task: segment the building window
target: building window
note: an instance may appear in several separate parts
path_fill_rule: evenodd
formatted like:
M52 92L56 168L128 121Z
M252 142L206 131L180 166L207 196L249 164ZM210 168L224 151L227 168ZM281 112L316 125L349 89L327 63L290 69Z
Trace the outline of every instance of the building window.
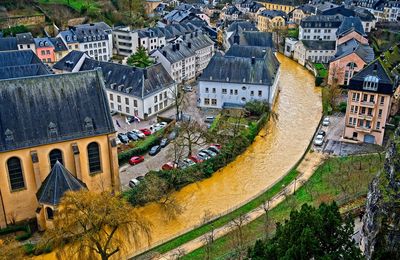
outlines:
M166 100L164 100L164 107L167 107L168 103L168 101Z
M128 105L129 105L129 98L126 97L125 100L125 104Z
M212 93L216 93L216 88L212 88Z
M118 111L122 111L122 109L121 105L118 105Z
M129 114L130 112L130 111L129 107L126 107L126 113Z
M158 110L158 105L155 105L154 108L154 112L157 112Z
M166 100L167 96L167 91L165 91L164 93L164 97Z
M87 148L89 165L89 172L92 173L100 172L101 170L100 150L98 143L94 142L93 142L89 144Z
M222 94L227 94L227 89L222 89Z
M234 91L236 96L237 94L238 96L238 90L236 89Z
M209 105L210 103L210 99L209 98L205 98L204 101L204 102L205 105Z
M11 188L12 191L24 188L25 187L21 162L19 158L15 157L11 157L11 158L7 160L7 165L9 177Z
M41 55L45 55L45 51L43 49L41 52Z
M380 127L380 122L378 121L376 126L376 130L377 128L379 131Z
M137 107L137 100L134 100L134 107Z
M49 154L50 165L51 169L53 168L57 161L58 161L62 164L64 164L63 161L62 151L58 149L53 149Z
M154 102L155 104L158 100L157 94L155 97L154 95Z
M252 91L254 90L250 91L250 96L254 96L254 91Z
M111 110L112 109L114 109L114 103L110 103Z
M120 103L121 103L121 96L117 95L117 102Z
M384 103L385 98L383 95L380 100L380 105L383 105Z
M262 95L262 91L260 89L258 92L258 96L261 97Z
M162 93L160 93L159 95L159 99L161 102L162 98Z
M149 116L152 112L152 110L149 106L148 111Z
M207 86L205 89L206 94L207 93L209 93L209 88Z
M382 113L383 111L384 110L380 109L378 111L378 117L381 118L382 117Z
M54 216L54 212L53 211L50 207L46 207L46 211L47 219L49 220L53 220Z
M113 94L110 93L109 96L110 100L113 101Z
M376 96L372 95L370 97L370 102L373 103L374 103L374 97Z
M217 104L217 99L212 99L211 101L213 106L216 106Z

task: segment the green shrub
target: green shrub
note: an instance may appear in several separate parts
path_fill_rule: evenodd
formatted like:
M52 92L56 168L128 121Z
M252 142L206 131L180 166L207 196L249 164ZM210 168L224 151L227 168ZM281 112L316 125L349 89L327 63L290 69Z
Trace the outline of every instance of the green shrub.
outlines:
M26 231L27 233L28 227L30 232L30 230L29 225L12 225L14 226L5 227L7 228L0 229L0 235L10 234L11 233L19 231Z
M30 232L26 232L20 235L16 236L16 240L19 241L23 241L30 238L32 235L32 233Z
M35 253L36 249L36 244L31 243L27 243L23 245L23 248L26 255L33 255Z
M346 112L347 104L346 102L341 102L339 105L339 111L343 113L345 113Z
M2 30L3 34L4 37L17 34L20 33L24 33L29 32L29 30L26 26L22 25L18 25L13 27L7 28L6 28Z

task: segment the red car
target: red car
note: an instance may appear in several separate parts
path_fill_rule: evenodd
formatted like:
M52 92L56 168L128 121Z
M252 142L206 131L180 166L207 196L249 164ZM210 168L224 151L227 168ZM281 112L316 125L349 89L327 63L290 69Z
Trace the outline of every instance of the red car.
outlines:
M177 164L172 162L168 162L166 163L162 166L162 170L171 170L177 168Z
M189 159L196 163L201 163L203 160L198 157L194 155L192 155L187 158Z
M151 135L152 132L148 129L144 128L143 129L139 129L141 132L147 136Z
M132 156L134 157L130 158L129 162L131 165L135 165L144 161L144 156Z
M219 144L212 144L209 146L214 146L218 148L220 151L222 146Z

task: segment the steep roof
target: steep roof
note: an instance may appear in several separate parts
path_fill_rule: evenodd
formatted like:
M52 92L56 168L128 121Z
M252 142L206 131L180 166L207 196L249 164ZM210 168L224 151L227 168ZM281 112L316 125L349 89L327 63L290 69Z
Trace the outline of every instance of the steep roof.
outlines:
M366 36L366 34L362 25L360 18L356 17L344 17L344 18L336 33L336 35L341 36L348 34L350 32L354 31L363 36Z
M316 10L316 7L313 6L309 4L305 4L303 5L302 5L296 8L297 9L301 10L304 12L302 13L309 14L315 14Z
M20 44L29 44L34 43L34 39L31 33L29 32L25 33L22 33L16 34L17 43Z
M55 206L59 204L62 197L67 191L77 191L82 189L86 189L86 184L82 182L76 178L58 161L57 161L44 181L36 194L39 203L42 204L52 205Z
M386 94L392 94L394 90L394 86L391 77L384 67L379 58L372 62L352 77L348 86L349 89L363 91L374 92ZM364 80L370 78L378 78L378 87L376 91L365 89L363 87Z
M50 39L49 37L44 37L42 38L34 38L34 41L36 48L45 47L54 47L53 43Z
M336 42L335 41L331 41L313 40L303 40L301 41L307 50L335 50L336 46Z
M0 152L25 148L99 135L107 134L115 132L111 118L102 76L100 70L84 72L30 77L5 80L0 80Z
M259 15L264 16L270 18L274 18L279 16L284 18L285 20L287 19L287 15L284 11L278 10L264 10L262 11L261 11Z
M243 31L258 31L258 30L255 24L251 22L247 21L235 21L231 23L226 30L227 32L231 32L239 30L239 29Z
M272 52L272 49L268 47L264 48L265 47L246 46L238 45L234 45L229 48L229 49L225 54L225 56L247 57L264 58L267 53L268 52Z
M307 3L309 1L301 0L262 0L261 2L271 3L274 4L283 5L296 6Z
M373 61L374 57L374 53L372 48L368 45L360 44L357 40L353 39L351 40L346 42L342 44L337 47L337 51L333 60L337 60L347 56L353 53L354 53L360 57L367 64Z
M279 62L273 54L260 59L245 57L226 56L214 55L207 67L199 79L202 81L225 82L247 84L268 85L272 85L275 79L279 66Z
M53 65L53 68L56 69L60 70L67 71L71 72L75 67L78 63L82 56L86 56L86 54L85 53L80 51L73 50L70 52L59 61Z
M245 31L243 32L237 32L237 36L233 35L233 36L229 38L229 43L230 41L231 45L235 44L251 46L263 47L267 47L272 48L274 47L272 39L272 33L270 32L248 31ZM239 38L236 37L239 36ZM238 42L236 41L239 40Z
M307 17L306 17L301 20L300 25L304 28L314 28L318 27L325 28L338 28L341 24L343 20L343 16L337 15L311 15Z
M7 38L0 37L0 51L18 50L17 44L17 40L16 37L5 37Z
M22 50L20 51L4 51L0 52L0 79L7 79L24 77L51 74L51 70L44 64L40 60L32 50Z

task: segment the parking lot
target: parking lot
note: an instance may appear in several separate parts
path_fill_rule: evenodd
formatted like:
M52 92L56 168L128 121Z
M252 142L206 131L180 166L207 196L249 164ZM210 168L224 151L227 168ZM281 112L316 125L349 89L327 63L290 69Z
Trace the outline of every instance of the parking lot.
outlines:
M343 136L345 125L345 115L342 113L336 113L330 116L329 115L330 122L329 126L321 126L320 129L326 132L325 140L322 146L317 146L313 144L314 151L321 152L332 155L341 156L356 154L360 154L376 152L382 151L384 149L380 146L372 144L360 143L354 143L347 141L343 141Z

